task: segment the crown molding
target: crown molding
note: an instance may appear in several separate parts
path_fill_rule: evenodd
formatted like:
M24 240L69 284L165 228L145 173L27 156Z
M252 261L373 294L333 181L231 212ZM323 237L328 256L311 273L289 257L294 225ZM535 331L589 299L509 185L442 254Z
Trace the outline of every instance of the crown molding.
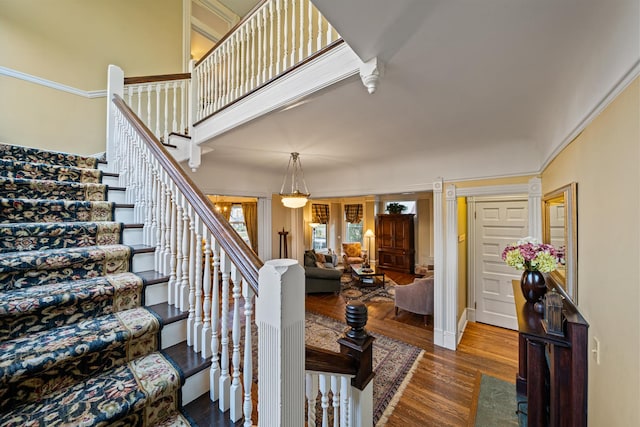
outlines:
M97 98L106 97L107 93L106 89L104 90L87 91L76 88L46 79L15 70L0 65L0 75L11 77L36 84L54 89L86 98L92 99Z

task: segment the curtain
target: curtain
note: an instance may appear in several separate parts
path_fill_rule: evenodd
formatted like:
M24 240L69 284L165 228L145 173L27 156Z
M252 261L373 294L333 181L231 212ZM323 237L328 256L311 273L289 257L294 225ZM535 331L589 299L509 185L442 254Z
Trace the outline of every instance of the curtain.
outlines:
M243 214L248 236L250 241L251 247L256 254L258 253L258 235L257 212L257 202L247 202L241 204L242 206Z
M218 212L221 213L226 220L229 221L231 212L232 204L233 203L227 202L217 202L215 205L219 208Z
M317 223L323 224L327 224L329 220L329 205L323 204L312 204L312 222Z
M347 204L344 206L346 222L351 223L357 223L361 222L363 214L363 204Z

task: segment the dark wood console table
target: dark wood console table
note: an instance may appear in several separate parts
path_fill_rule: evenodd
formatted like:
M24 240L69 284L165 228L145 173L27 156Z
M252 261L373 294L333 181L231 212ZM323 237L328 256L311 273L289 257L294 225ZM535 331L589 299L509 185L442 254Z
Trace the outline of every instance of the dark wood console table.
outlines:
M519 281L513 281L513 293L515 301L519 333L519 368L516 377L516 387L518 395L525 395L527 399L527 419L529 427L548 426L587 426L588 331L588 324L572 302L549 276L545 276L549 288L554 287L566 298L563 303L564 337L546 334L541 322L543 316L535 311L532 304L527 303L522 294Z

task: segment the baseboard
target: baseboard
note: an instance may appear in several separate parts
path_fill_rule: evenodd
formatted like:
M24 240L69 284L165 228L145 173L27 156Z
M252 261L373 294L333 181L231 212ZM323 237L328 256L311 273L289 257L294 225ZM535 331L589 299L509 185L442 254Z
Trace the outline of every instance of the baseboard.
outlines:
M467 321L470 322L476 322L476 312L475 308L466 308L467 314Z
M465 331L468 320L468 310L466 307L465 309L460 317L458 324L458 333L457 344L459 344L462 338L464 331Z
M444 334L442 329L436 328L434 326L434 333L433 331L434 337L434 344L437 346L444 347Z
M456 350L457 345L456 334L451 332L445 331L444 334L444 347L451 350Z

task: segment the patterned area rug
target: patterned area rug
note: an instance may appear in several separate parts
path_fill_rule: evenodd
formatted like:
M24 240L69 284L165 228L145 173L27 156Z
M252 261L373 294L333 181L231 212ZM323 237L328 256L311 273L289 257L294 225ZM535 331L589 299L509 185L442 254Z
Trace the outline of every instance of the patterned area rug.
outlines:
M356 300L367 302L393 302L395 297L395 287L398 285L391 279L385 276L385 284L384 288L380 286L361 286L357 281L352 278L350 273L342 275L341 280L342 288L340 294L345 301Z
M375 337L373 355L373 363L375 375L373 382L373 415L374 425L379 426L385 425L407 384L410 380L416 367L424 352L419 348L377 333L370 333ZM307 312L306 317L306 344L339 352L337 341L347 327L345 323L315 313Z

